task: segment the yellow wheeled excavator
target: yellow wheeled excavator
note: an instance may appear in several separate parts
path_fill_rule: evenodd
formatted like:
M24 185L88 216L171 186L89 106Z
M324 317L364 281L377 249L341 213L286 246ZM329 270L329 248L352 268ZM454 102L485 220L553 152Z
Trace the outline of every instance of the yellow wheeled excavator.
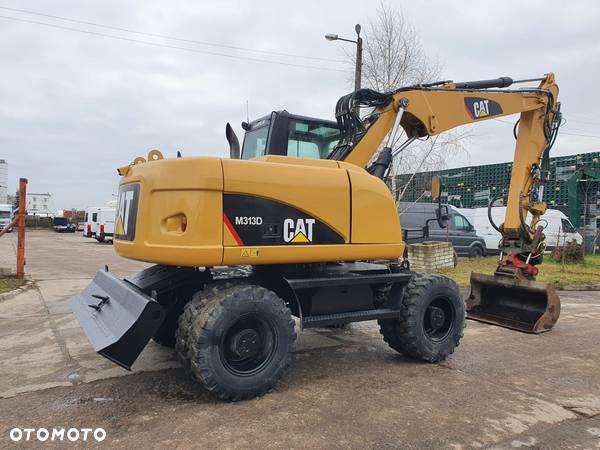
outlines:
M341 98L336 105L337 125L284 114L244 126L246 133L242 154L231 127L226 128L232 158L182 157L167 159L156 149L117 170L121 176L114 241L117 254L156 265L121 280L106 269L97 273L92 283L69 303L95 350L128 370L151 338L162 344L174 346L180 360L192 377L222 399L239 400L261 395L273 387L290 360L296 339L297 325L306 328L377 319L385 341L397 351L420 360L438 362L451 355L464 333L465 305L456 284L447 277L411 272L409 263L401 259L405 246L394 199L386 183L393 158L414 140L435 135L459 126L520 113L505 222L495 225L502 234L500 263L494 275L474 274L467 308L472 318L535 333L552 328L561 306L554 290L534 281L543 253L543 187L548 173L549 153L561 121L557 87L552 73L540 78L515 81L507 77L463 83L448 81L400 88L386 94L363 88ZM436 219L443 228L448 218L440 202ZM507 87L522 82L539 82L539 86L512 90ZM438 178L432 185L432 195L439 198L442 190ZM284 156L292 147L298 156L314 153L318 158ZM397 148L391 148L404 131L407 140Z

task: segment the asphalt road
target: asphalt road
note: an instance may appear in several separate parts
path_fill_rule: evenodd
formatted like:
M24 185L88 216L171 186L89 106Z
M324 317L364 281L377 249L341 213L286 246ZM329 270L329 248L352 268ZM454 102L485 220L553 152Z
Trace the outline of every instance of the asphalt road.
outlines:
M291 365L277 388L262 398L234 404L217 401L185 377L171 351L150 343L129 373L94 353L64 301L85 286L96 271L106 264L119 276L144 268L145 264L118 258L111 246L73 235L36 231L27 234L27 272L36 282L29 290L0 303L0 447L64 447L65 442L11 441L9 432L14 428L104 428L107 437L101 442L79 440L68 445L81 447L158 448L394 448L600 448L600 292L560 292L564 310L554 331L537 337L469 321L462 344L446 362L436 365L416 363L385 346L374 323L354 324L344 330L304 331ZM10 264L14 235L0 239L0 265Z

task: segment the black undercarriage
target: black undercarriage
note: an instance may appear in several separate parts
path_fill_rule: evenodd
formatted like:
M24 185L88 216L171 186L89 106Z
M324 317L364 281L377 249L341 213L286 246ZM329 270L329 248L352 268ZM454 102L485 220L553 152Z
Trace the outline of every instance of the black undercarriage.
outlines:
M303 328L328 326L360 321L396 318L401 312L388 304L386 292L394 288L399 296L415 274L406 267L396 264L381 264L354 262L326 264L200 268L176 267L156 265L120 280L107 271L98 272L90 287L71 300L70 304L96 351L128 370L151 338L164 345L173 346L179 315L196 292L209 288L213 284L226 280L263 287L272 291L282 298L294 316L298 317Z

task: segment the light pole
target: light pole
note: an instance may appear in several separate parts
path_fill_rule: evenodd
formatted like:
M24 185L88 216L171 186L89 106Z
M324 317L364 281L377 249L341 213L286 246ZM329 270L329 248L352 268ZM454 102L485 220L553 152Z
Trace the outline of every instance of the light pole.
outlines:
M356 24L355 29L357 36L356 40L341 38L336 34L329 33L325 35L325 38L330 41L339 40L354 43L357 45L356 51L355 80L355 91L361 88L362 62L362 46L363 42L360 36L361 27L360 24Z

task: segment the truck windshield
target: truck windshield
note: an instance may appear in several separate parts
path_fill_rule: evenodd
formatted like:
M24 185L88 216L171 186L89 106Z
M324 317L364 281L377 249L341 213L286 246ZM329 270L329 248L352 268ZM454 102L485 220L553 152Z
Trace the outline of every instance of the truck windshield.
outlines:
M57 226L65 226L69 223L67 218L62 217L58 217L54 219L54 225Z
M564 233L575 233L576 231L574 227L570 222L568 219L566 219L562 218L561 221L562 229Z
M11 213L8 211L0 211L0 219L10 219L11 217Z

